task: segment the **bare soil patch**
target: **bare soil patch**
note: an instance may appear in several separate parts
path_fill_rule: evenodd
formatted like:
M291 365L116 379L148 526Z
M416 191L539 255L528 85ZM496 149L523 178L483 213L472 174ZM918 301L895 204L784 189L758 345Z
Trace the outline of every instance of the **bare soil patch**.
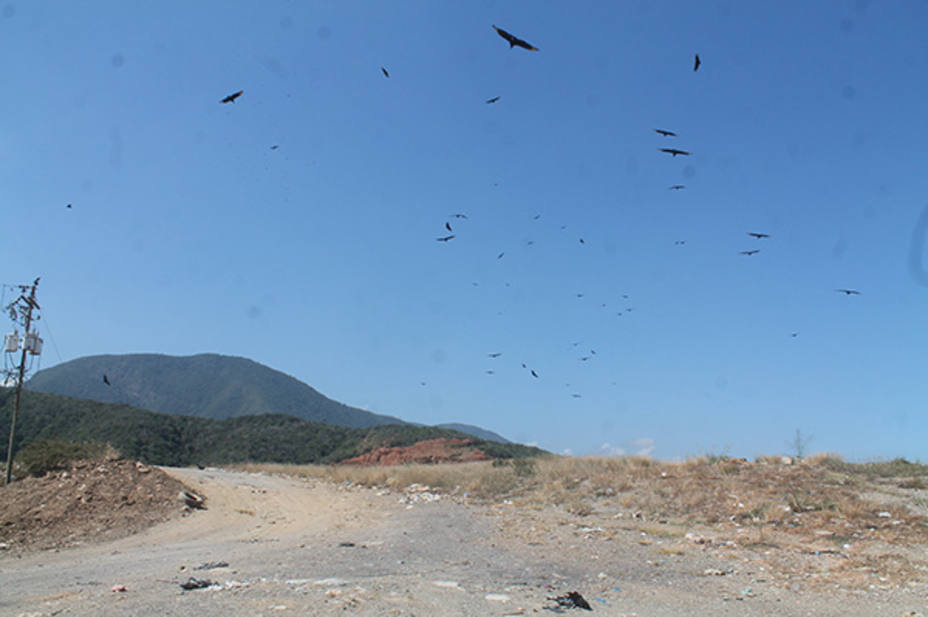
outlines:
M440 463L456 463L489 460L489 456L472 446L473 442L466 439L437 438L418 442L409 446L401 447L382 447L360 456L341 461L341 464L378 465L403 465L413 463L433 464Z
M74 462L67 470L50 472L41 477L28 477L0 488L0 541L9 552L45 549L56 549L120 538L134 534L153 525L185 514L185 510L178 497L185 485L156 468L125 459Z

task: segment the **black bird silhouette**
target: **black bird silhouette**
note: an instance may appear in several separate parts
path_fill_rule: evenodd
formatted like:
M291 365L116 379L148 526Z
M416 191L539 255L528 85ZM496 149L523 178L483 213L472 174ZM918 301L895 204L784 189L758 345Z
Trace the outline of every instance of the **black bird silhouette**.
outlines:
M445 228L450 232L452 231L452 229L450 225L450 223L446 222L445 224Z
M752 250L740 251L739 254L743 255L750 256L759 252L760 252L759 249L756 249Z
M859 295L862 293L858 291L850 289L835 289L836 292L841 292L846 294L847 295Z
M502 354L502 352L494 352L496 353L491 353L487 355L491 358L496 358L501 356Z
M769 238L770 236L769 234L753 232L747 232L747 235L758 239Z
M492 27L495 29L497 33L509 43L511 49L516 46L518 46L530 51L538 51L538 49L527 42L512 35L504 30L493 25Z
M220 102L224 104L230 103L234 103L235 100L243 94L243 90L239 90L241 91L236 92L225 97Z
M665 137L675 137L677 134L671 131L660 129L654 129L654 131Z
M538 214L533 217L533 220L539 220L541 216L541 214Z
M577 393L573 393L571 396L574 398L582 398L582 396L581 395Z
M463 219L467 219L468 217L464 214L460 213L456 213L451 215L454 218Z
M669 190L680 190L685 189L685 185L681 185L677 184L678 185L671 185L669 188Z
M694 64L694 68L693 69L695 73L699 68L701 64L701 62L700 58L698 54L695 54Z
M798 337L798 332L793 332L791 335L791 337L795 338Z
M537 378L539 377L535 370L532 369L530 372L533 377Z
M436 238L436 241L445 242L447 242L456 237L453 233L452 235L441 237Z
M486 370L485 373L489 375L491 375L495 374L495 371L491 370Z
M496 102L500 100L501 97L499 96L495 96L485 101L486 104L491 104Z
M277 150L279 147L279 145L275 145L277 144L274 145L269 148L272 150Z
M685 245L686 241L684 240L678 240L673 243L676 245Z
M692 154L690 152L684 151L678 149L670 148L659 148L660 151L670 154L674 157L678 155L688 156Z
M66 206L66 208L71 209L72 209L72 204L70 203L69 202Z
M390 76L388 70L383 67L381 67L381 69L386 78L389 78Z
M103 377L103 381L107 386L111 386L111 384L106 374L104 374Z
M501 259L504 255L506 253L502 252L498 254L497 259Z
M581 244L585 244L585 242L583 238L579 238L579 243Z

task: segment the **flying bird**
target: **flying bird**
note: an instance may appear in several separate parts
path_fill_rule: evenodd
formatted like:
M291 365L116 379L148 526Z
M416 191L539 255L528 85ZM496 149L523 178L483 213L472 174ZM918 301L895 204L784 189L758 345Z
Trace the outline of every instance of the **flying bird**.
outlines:
M486 370L485 373L489 375L491 375L495 374L495 371L491 370Z
M574 398L582 398L582 396L581 395L577 393L573 393L571 396Z
M701 62L700 58L698 54L695 54L694 64L694 68L693 69L695 73L699 68L701 64Z
M381 69L385 77L388 78L390 77L389 72L383 67L381 67Z
M462 219L466 219L468 218L465 214L459 213L458 213L450 215L454 218Z
M224 104L230 103L234 103L237 98L243 94L243 90L239 90L241 91L236 92L225 97L220 102Z
M533 368L530 372L533 377L537 378L539 377L535 370Z
M759 239L769 238L770 236L769 234L753 232L747 232L747 235Z
M436 238L436 241L443 242L447 242L456 237L453 233L452 235L441 237Z
M274 145L269 148L272 150L277 150L279 147L279 145L275 145L277 144Z
M488 354L488 357L492 358L496 358L501 356L502 354L502 352L494 352L496 353L492 353Z
M585 244L585 242L583 238L579 238L579 243L581 244Z
M680 190L685 189L685 185L682 185L679 184L675 185L671 185L668 190Z
M541 214L536 214L533 218L533 220L539 220L541 218Z
M498 254L497 259L501 259L504 256L505 252L502 252Z
M791 335L791 337L795 338L798 337L798 332L793 332Z
M72 209L72 204L70 203L69 202L66 206L66 208L71 209Z
M497 33L509 43L511 49L516 46L518 46L530 51L538 51L538 49L527 42L514 36L511 34L493 25L492 27L496 30Z
M688 156L692 154L690 152L684 151L678 149L670 148L659 148L660 151L670 154L674 157L681 155Z
M862 293L858 291L850 289L835 289L836 292L841 292L846 294L847 295L859 295Z
M671 131L660 129L654 129L654 131L663 136L668 137L675 137L676 135L677 134Z
M452 229L450 225L450 223L446 222L445 224L445 228L450 232L452 231Z
M495 103L500 100L501 96L495 96L485 101L486 104L491 104Z
M104 374L103 377L103 381L107 386L111 386L111 384L106 374Z
M759 249L756 249L752 250L740 251L739 254L743 255L750 256L759 252L760 252Z
M676 245L685 245L686 241L684 240L678 240L673 243Z

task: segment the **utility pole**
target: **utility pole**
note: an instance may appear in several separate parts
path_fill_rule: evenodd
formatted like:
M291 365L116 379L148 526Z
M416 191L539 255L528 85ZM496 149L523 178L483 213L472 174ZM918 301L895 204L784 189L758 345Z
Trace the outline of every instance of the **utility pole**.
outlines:
M26 368L26 360L27 352L37 355L41 353L41 339L34 333L30 332L33 309L40 308L35 299L36 289L40 279L36 277L28 297L25 296L27 286L20 286L23 294L7 307L12 317L17 317L17 308L24 318L25 336L23 340L21 358L18 367L18 373L14 401L14 407L11 421L6 466L5 484L9 485L12 478L12 467L14 448L15 427L20 408L21 394ZM18 344L18 337L14 334L13 336ZM10 341L9 334L6 342Z

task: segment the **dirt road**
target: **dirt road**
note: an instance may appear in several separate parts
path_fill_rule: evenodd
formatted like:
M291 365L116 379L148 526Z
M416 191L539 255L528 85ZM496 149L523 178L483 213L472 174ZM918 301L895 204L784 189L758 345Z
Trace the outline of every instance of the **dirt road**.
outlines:
M578 590L599 614L676 617L697 615L860 616L916 616L928 605L925 590L813 591L800 580L791 585L776 584L748 558L705 553L664 551L632 530L602 538L593 520L563 521L542 510L522 514L506 504L484 506L406 498L394 493L265 475L221 470L166 469L168 473L208 498L208 509L118 541L54 552L48 551L17 556L0 554L0 616L21 617L122 615L136 617L155 615L213 617L336 615L508 615L541 612L556 605L550 598ZM216 583L209 588L185 591L179 585L193 576ZM124 585L127 591L112 591L113 585Z

